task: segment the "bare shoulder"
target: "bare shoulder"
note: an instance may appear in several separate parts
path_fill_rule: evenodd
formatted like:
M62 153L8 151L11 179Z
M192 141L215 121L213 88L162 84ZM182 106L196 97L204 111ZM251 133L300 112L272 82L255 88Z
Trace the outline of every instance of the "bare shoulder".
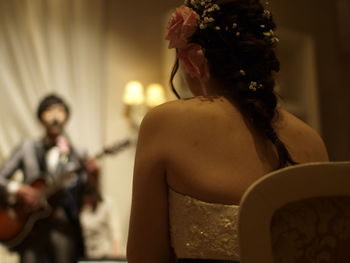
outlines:
M181 129L183 125L187 126L195 123L197 126L201 119L200 116L204 117L215 113L212 108L215 107L211 100L206 99L199 97L194 97L194 98L179 100L170 101L160 105L152 109L147 113L142 122L142 126L148 129L159 129L166 130Z
M186 103L180 100L175 100L177 101L170 101L162 104L148 111L148 112L145 116L141 124L141 129L158 129L163 128L172 123L177 121L178 116L179 116L184 112L186 111L184 107L186 107Z
M149 110L143 119L140 127L139 134L139 142L148 142L154 145L158 145L166 143L167 138L171 137L179 125L181 125L181 120L180 116L185 114L186 110L183 102L180 100L178 101L170 101L155 107Z
M329 159L327 150L324 141L318 132L299 118L287 111L279 108L280 122L277 126L277 128L280 132L281 138L286 140L287 144L294 148L302 149L302 151L307 160L306 161L316 162L317 161L328 161Z

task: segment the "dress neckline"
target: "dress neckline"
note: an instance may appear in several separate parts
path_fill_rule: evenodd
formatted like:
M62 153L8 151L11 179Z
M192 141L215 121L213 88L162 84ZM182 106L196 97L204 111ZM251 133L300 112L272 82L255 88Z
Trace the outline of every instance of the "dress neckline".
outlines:
M183 198L190 199L202 204L212 206L216 206L231 207L238 208L239 206L240 205L230 204L226 204L214 202L210 202L198 199L189 195L180 193L172 188L170 187L168 187L169 191L173 193L174 195L179 196Z

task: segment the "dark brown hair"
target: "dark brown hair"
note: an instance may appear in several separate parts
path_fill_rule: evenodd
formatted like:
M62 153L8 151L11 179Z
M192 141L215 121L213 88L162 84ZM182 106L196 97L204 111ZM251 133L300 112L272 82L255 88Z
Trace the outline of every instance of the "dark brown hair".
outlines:
M276 26L270 12L257 0L231 0L221 4L217 3L221 9L211 14L215 21L204 29L198 28L189 41L201 45L208 61L211 77L221 84L222 94L237 105L245 118L252 127L275 145L279 158L278 169L296 163L290 155L285 145L280 139L273 126L274 121L277 116L276 106L278 101L274 90L275 84L273 72L279 72L280 64L274 50L277 39L274 34ZM171 86L178 97L173 85L173 80L178 68L178 59L171 74ZM249 88L253 81L260 86L254 90ZM201 16L203 11L189 5L193 9Z

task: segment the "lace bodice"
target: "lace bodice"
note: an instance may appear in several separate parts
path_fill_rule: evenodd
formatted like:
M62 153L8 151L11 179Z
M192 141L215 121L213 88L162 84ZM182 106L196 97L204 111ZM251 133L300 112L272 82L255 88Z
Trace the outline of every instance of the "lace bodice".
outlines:
M227 205L204 202L188 196L183 195L169 189L169 212L171 240L176 256L180 258L215 259L220 260L239 260L238 247L237 222L238 206L232 205Z

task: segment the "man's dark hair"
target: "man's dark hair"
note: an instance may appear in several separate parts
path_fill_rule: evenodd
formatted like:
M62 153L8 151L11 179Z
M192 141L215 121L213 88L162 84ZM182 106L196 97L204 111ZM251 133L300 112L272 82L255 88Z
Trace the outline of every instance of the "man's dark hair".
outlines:
M69 118L70 114L70 109L67 103L60 97L54 94L51 94L44 97L39 104L37 111L37 116L40 121L42 121L42 116L43 112L53 105L62 105L64 108L67 114L67 119Z

